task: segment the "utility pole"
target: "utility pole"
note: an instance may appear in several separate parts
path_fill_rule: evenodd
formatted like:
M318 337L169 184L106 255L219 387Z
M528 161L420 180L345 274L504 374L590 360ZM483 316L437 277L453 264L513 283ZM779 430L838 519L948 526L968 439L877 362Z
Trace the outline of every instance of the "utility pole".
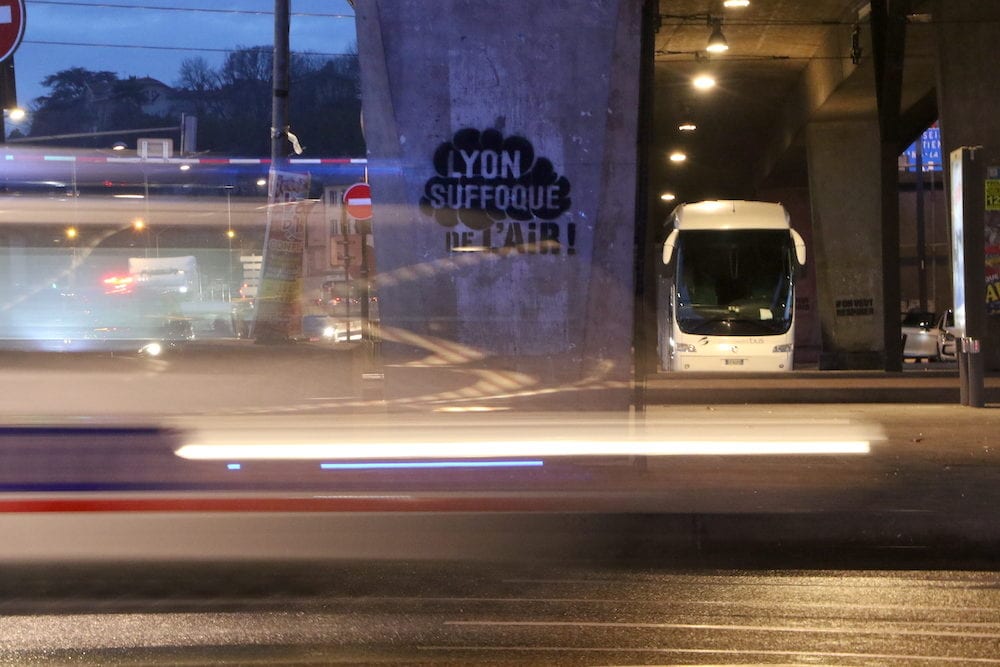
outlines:
M282 302L286 298L275 285L277 281L272 278L273 264L276 260L269 248L278 193L277 189L278 179L288 127L290 39L290 0L274 0L274 37L272 67L272 99L271 156L269 168L267 220L265 234L260 283L256 299L253 337L258 344L274 344L288 341L288 313Z
M272 83L273 91L272 108L271 153L270 175L273 176L283 152L288 126L289 67L290 53L289 37L290 29L290 0L275 0L274 19L274 42Z

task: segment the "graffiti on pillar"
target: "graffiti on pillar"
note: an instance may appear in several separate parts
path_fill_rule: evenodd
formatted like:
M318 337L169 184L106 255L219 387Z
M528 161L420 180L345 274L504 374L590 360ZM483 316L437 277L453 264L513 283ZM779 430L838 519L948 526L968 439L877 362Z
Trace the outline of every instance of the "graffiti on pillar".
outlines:
M869 316L874 314L874 298L853 298L851 299L839 299L835 301L835 312L837 317Z
M569 179L557 173L551 160L537 155L531 142L520 136L504 137L499 130L466 128L455 133L451 140L440 144L433 156L434 175L426 182L420 204L422 211L446 229L444 240L447 251L472 250L505 254L576 254L576 223L560 222L558 218L571 208Z

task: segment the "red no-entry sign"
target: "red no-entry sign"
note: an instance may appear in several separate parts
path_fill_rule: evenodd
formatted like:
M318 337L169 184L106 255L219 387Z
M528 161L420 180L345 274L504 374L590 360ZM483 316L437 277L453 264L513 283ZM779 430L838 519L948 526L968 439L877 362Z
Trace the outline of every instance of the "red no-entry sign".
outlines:
M356 220L369 220L372 216L372 191L367 183L355 183L344 192L344 204L347 208L347 214Z
M25 24L25 8L23 0L0 0L0 61L4 61L13 54L21 42L23 36Z

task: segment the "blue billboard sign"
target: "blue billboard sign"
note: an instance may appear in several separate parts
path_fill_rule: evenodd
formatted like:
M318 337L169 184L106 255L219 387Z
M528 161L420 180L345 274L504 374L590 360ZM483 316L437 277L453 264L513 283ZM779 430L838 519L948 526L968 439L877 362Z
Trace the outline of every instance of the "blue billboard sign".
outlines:
M943 168L942 148L940 134L940 128L935 124L924 131L921 137L907 148L902 154L905 162L905 170L914 173L917 169L918 153L918 146L920 151L920 158L925 172L930 171L941 172Z

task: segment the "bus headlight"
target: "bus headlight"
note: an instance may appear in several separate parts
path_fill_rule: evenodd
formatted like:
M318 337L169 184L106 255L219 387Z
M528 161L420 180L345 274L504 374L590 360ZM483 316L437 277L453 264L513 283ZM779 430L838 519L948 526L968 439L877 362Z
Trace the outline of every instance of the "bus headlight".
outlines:
M787 344L782 344L774 346L773 353L788 353L793 351L793 344L789 343L785 343Z

